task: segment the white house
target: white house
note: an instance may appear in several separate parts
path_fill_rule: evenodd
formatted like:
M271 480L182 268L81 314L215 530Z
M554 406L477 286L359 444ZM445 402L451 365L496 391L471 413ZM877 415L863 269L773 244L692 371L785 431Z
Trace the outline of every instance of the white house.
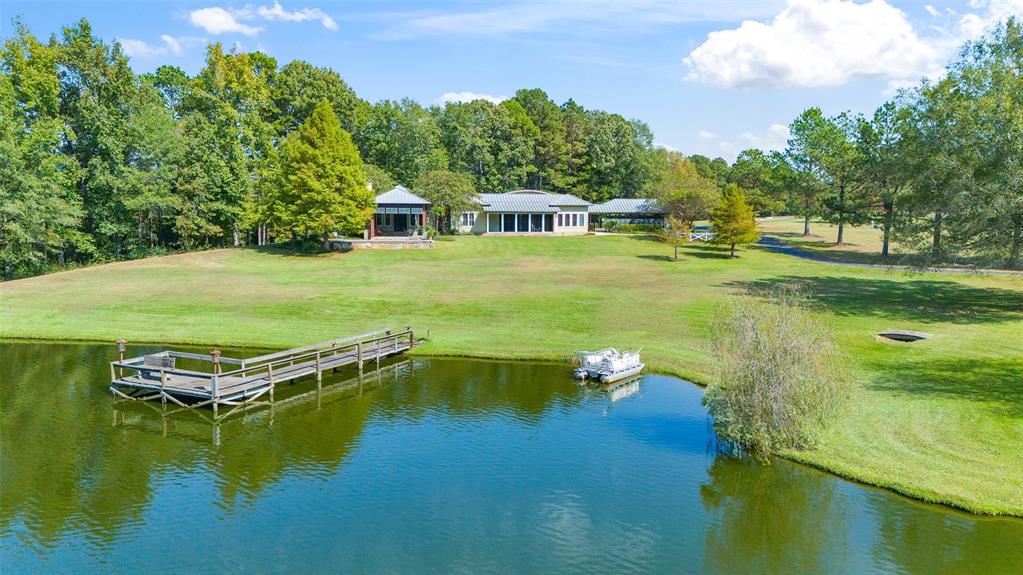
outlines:
M372 239L377 236L406 236L418 228L425 228L430 202L416 195L403 186L397 185L392 189L377 196L375 212L367 223L365 235L366 239Z
M557 194L536 190L519 190L503 193L480 193L477 199L481 210L461 213L457 224L460 232L480 234L557 235L586 234L589 226L589 202L570 194Z

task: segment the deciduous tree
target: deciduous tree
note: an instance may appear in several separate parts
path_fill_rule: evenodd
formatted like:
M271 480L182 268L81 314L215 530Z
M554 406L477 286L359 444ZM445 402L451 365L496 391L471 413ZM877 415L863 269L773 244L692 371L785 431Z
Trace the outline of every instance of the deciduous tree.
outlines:
M431 208L441 221L437 229L446 231L453 228L452 216L476 209L478 205L475 201L476 194L472 179L468 176L447 170L433 170L420 177L415 186L416 192L431 202Z
M747 202L743 193L738 187L733 184L728 186L723 190L721 203L710 212L712 230L715 234L711 241L717 244L730 245L730 257L735 257L735 246L752 243L758 239L753 211Z
M658 234L658 237L664 242L673 247L674 252L673 261L678 261L678 254L679 248L689 241L690 226L674 214L669 214L666 219L665 226Z

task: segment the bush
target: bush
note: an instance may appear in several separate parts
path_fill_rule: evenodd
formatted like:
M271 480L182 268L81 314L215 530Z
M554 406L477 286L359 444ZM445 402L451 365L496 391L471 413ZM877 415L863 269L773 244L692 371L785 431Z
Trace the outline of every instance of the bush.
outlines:
M602 223L603 229L608 232L612 232L615 231L618 224L618 222L614 220L608 220Z
M659 224L619 224L614 227L614 231L618 233L655 233L660 232L663 228L663 226Z
M749 295L739 296L726 303L711 323L713 348L719 368L718 381L708 387L703 401L714 420L714 428L720 439L729 445L762 458L777 450L809 448L815 444L821 431L840 408L847 396L848 380L842 355L836 347L828 329L812 315L808 300L795 290L778 290L765 299Z

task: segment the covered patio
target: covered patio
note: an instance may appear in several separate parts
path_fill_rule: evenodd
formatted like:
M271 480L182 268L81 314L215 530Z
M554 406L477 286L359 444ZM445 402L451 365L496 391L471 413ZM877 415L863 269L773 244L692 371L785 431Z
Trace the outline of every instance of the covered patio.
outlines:
M373 239L380 236L390 236L394 237L411 236L418 231L426 229L426 215L429 208L430 202L414 194L405 187L399 185L376 197L376 210L367 225L365 239Z

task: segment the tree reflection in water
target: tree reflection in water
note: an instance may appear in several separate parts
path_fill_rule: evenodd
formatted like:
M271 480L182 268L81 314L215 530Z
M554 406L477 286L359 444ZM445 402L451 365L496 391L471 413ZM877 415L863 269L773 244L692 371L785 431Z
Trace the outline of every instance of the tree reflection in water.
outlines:
M112 565L159 565L169 548L181 569L326 571L356 568L408 573L427 563L439 571L674 571L698 569L707 573L1023 572L1023 521L980 518L917 503L781 460L766 465L705 452L713 438L698 388L672 378L649 375L616 402L598 389L580 389L564 365L429 359L396 360L378 374L345 369L318 386L312 379L280 388L274 406L258 406L213 423L211 411L165 411L160 403L113 402L106 379L114 346L0 343L0 541L4 571L105 572Z

